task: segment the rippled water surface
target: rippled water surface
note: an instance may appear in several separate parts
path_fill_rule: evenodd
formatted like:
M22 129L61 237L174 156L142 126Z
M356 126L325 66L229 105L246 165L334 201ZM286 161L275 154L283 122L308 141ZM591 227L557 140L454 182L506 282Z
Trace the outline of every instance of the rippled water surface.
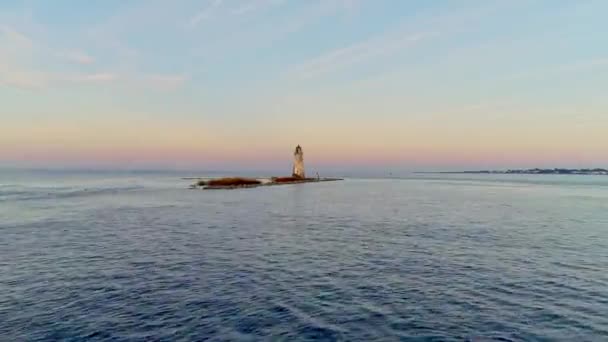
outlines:
M181 180L179 174L32 172L0 172L0 341L78 340L191 340L240 341L274 340L439 341L550 341L608 341L608 176L465 176L407 177L403 179L352 179L336 182L226 191L186 190L189 181Z

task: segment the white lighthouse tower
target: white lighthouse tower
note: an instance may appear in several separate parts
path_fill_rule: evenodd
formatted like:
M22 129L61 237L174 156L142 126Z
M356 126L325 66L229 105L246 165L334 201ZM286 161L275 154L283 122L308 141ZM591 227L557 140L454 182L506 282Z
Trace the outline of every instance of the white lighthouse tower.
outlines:
M303 157L303 153L302 149L300 145L298 145L295 150L294 155L293 176L293 177L304 178L305 178L305 173Z

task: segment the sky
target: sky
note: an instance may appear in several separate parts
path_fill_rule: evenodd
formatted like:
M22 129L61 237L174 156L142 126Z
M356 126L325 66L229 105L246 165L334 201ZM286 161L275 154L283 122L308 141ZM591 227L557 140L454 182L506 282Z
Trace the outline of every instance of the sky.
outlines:
M62 0L1 0L0 5L0 167L50 167L256 169L289 168L296 144L303 145L306 163L314 168L434 170L485 168L550 167L608 167L608 0L415 1L391 0L117 0L92 1Z

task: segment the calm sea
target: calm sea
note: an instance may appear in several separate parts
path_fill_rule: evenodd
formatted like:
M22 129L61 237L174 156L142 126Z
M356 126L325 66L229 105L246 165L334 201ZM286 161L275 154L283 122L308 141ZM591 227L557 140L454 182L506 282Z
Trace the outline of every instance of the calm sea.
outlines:
M196 340L227 341L340 341L608 341L608 177L596 176L453 175L409 176L399 179L350 179L346 181L226 191L187 190L190 181L180 179L184 174L89 172L0 172L0 341L183 341Z

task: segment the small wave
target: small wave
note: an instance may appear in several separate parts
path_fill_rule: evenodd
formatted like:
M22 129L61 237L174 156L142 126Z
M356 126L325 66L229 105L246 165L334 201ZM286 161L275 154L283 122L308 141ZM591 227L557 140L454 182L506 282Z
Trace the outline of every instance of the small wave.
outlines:
M68 198L109 194L143 189L143 186L126 186L128 187L86 188L30 188L26 190L16 190L0 191L0 201L24 201L35 200L58 199Z

